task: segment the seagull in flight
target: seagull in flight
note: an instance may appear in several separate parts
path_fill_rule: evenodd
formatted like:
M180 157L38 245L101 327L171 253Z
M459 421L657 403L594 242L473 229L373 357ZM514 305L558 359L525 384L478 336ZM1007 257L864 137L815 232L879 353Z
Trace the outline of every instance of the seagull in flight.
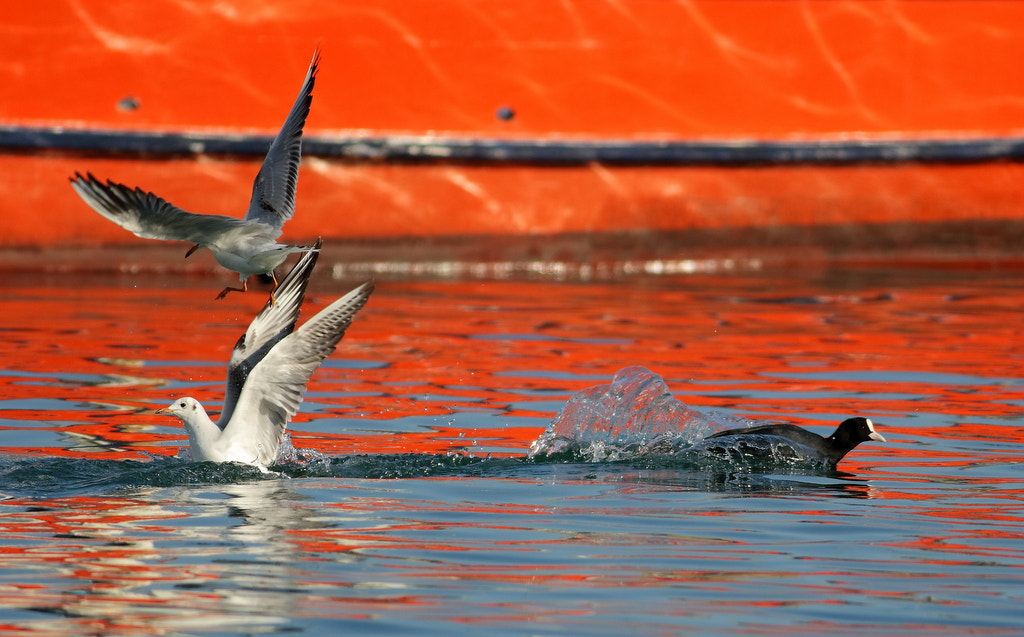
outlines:
M173 415L182 421L188 435L192 461L238 462L257 466L264 470L275 461L285 429L301 403L309 379L326 357L334 351L356 313L364 306L374 288L373 282L366 282L326 307L296 330L295 326L310 274L318 256L318 250L306 252L279 286L276 303L269 300L236 343L229 362L225 398L218 422L214 422L196 399L189 397L180 398L156 413Z
M245 218L190 213L175 206L155 194L108 180L104 183L88 172L85 176L77 172L70 180L75 192L99 214L141 238L189 241L195 243L186 254L186 258L201 247L210 248L219 265L239 273L241 287L225 287L216 298L221 299L231 291L246 292L248 278L254 274L268 274L275 283L270 295L273 301L278 284L274 270L293 252L309 251L310 247L277 244L276 239L281 235L283 224L293 216L303 128L310 109L320 54L316 49L301 89L282 128L272 142L261 168L255 179L251 198Z

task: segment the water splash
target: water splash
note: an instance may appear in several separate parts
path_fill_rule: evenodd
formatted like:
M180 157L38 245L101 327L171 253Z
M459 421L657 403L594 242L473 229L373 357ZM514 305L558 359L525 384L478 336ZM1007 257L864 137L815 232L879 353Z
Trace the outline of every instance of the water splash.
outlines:
M316 473L325 470L331 463L331 457L317 450L296 448L293 443L289 432L285 432L282 437L277 452L273 467L287 467L300 469L304 472Z
M533 444L528 454L530 459L567 455L576 459L590 462L613 461L655 454L671 454L691 446L713 433L731 428L750 426L751 422L725 415L695 411L671 395L663 378L641 366L631 366L618 371L610 384L599 385L574 394L547 430Z
M812 449L775 436L749 436L707 439L712 434L729 429L744 428L757 424L749 420L714 412L703 413L692 409L671 395L663 378L641 366L632 366L618 371L610 383L589 388L574 394L545 432L533 443L527 457L533 461L610 462L629 462L648 467L724 471L759 471L785 469L817 469L830 467L828 459Z

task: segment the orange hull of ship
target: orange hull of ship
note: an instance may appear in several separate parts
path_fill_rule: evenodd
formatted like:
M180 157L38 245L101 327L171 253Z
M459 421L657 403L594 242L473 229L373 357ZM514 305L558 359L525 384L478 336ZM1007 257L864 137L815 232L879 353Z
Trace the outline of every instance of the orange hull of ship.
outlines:
M27 2L7 9L0 56L0 124L10 126L273 135L291 104L315 45L324 51L306 135L347 138L396 136L534 140L711 141L926 138L961 139L1019 136L1024 129L1024 76L1016 66L1024 53L1024 3L899 1L573 2L444 0L317 3L269 0L256 7L240 2L201 7L174 3L55 2L48 10ZM736 166L693 165L521 164L478 162L342 160L307 156L301 170L296 217L285 228L286 241L320 237L348 240L465 236L751 229L860 228L918 226L924 235L935 223L1017 222L1024 170L1017 163ZM190 211L242 215L259 160L201 155L177 158L12 150L0 156L3 247L69 247L144 242L100 219L76 197L65 181L76 169L151 190Z

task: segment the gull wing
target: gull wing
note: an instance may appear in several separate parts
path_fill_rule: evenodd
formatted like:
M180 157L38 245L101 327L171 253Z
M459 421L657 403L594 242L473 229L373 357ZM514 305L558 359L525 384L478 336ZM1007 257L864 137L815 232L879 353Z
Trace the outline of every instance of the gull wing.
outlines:
M304 125L310 109L320 53L318 48L314 54L301 89L281 129L273 141L262 166L254 181L252 196L245 219L249 221L257 221L271 226L279 231L283 225L294 214L294 203L301 152L301 138Z
M73 189L93 209L104 217L139 237L150 239L189 241L204 246L209 244L222 234L245 224L241 220L226 216L197 214L186 212L154 194L137 188L133 189L109 180L104 184L90 173L84 176L76 172L75 177L70 179Z
M332 353L355 315L365 304L375 287L368 281L334 302L275 345L251 371L238 399L233 414L221 434L229 440L236 438L254 442L258 450L257 461L264 465L272 463L276 456L278 445L288 423L297 410L303 398L308 380L326 357Z
M282 281L275 291L273 300L269 300L236 343L229 362L224 404L217 424L222 429L227 425L234 411L239 396L251 371L275 345L292 332L297 321L310 275L317 260L322 242L319 238L310 251L306 252Z

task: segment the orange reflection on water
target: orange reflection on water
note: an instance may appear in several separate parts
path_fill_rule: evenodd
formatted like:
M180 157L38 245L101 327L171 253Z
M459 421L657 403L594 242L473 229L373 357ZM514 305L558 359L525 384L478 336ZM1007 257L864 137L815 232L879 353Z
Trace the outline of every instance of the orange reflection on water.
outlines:
M53 626L69 635L69 620L83 634L149 634L178 633L200 623L206 631L221 625L224 630L241 630L247 626L274 625L293 617L298 609L306 611L320 607L334 618L339 605L366 609L372 600L337 596L338 587L304 581L296 567L269 561L248 573L240 561L222 560L225 541L240 544L238 558L269 559L283 550L303 549L303 542L290 532L311 533L306 521L317 516L315 507L280 508L277 504L265 504L279 486L254 484L224 486L233 499L227 503L250 516L246 525L225 527L225 517L231 512L220 507L205 526L194 510L183 512L187 503L167 499L150 503L142 499L66 497L49 500L4 501L5 515L0 517L0 533L8 544L31 542L32 549L0 549L0 569L37 569L40 563L52 564L54 571L47 586L0 586L0 606L55 609L65 620ZM311 590L300 597L262 593L258 590L269 578ZM412 595L399 593L376 602L380 608L390 605L403 608L431 602ZM47 629L47 621L32 622L36 631ZM188 517L193 521L182 526L168 521Z
M345 360L344 366L325 365L312 379L307 406L291 426L296 443L329 453L443 453L471 449L473 439L497 453L522 454L572 392L607 381L620 368L641 363L664 377L679 398L697 408L726 408L746 416L828 427L852 412L871 416L890 439L980 437L1024 443L1018 428L989 424L967 431L963 420L1018 418L1024 401L1021 345L1016 324L1018 301L1010 282L968 280L961 289L947 277L899 287L869 273L834 285L848 290L823 294L821 282L788 279L782 293L775 278L717 276L594 284L492 281L398 283L383 281L331 360ZM9 429L49 429L62 441L25 452L111 458L132 457L132 453L173 454L183 438L178 422L149 413L178 396L189 393L215 410L223 392L225 366L235 340L266 298L258 291L215 302L207 279L143 279L148 288L126 274L112 282L87 281L75 288L49 278L10 290L9 311L0 321L7 342L6 367L22 375L0 375L0 392L30 403L4 410L1 424ZM304 312L306 317L352 285L316 278ZM958 463L954 452L901 447L900 456ZM954 415L958 425L920 428L915 413ZM345 422L336 433L303 431L305 425L337 417ZM872 454L886 459L893 451L879 446Z
M610 607L618 615L646 612L632 607L660 593L655 622L740 614L750 633L814 634L837 627L823 607L863 608L882 599L927 609L890 625L867 614L858 625L866 631L952 634L969 626L926 621L926 613L970 606L972 596L998 596L1019 569L1023 490L1014 469L1021 462L1024 342L1018 328L1024 293L1017 277L920 276L904 282L884 271L801 277L800 273L625 280L602 283L477 281L383 282L332 358L314 375L303 410L290 428L295 446L335 456L393 454L522 455L572 393L610 380L618 369L640 363L665 378L674 395L696 408L801 424L825 432L850 413L870 416L890 443L864 443L828 475L690 475L674 468L642 469L625 464L585 468L519 464L514 472L412 480L255 480L221 485L200 472L194 485L159 488L103 477L102 489L123 494L0 499L0 571L45 571L42 583L0 583L0 606L41 609L84 634L130 633L268 630L302 613L339 620L436 613L465 626L566 620L557 595L575 595L578 633ZM220 281L126 276L71 284L44 277L9 289L0 324L5 353L0 379L0 436L10 453L33 456L11 480L39 480L31 464L56 455L67 459L128 459L177 454L185 439L179 423L151 412L187 393L216 410L232 345L266 297L258 291L214 302ZM306 317L352 286L323 277L313 281ZM485 604L464 605L470 591L498 590ZM126 473L161 463L119 463ZM776 611L804 620L767 623ZM836 555L837 539L854 548Z

